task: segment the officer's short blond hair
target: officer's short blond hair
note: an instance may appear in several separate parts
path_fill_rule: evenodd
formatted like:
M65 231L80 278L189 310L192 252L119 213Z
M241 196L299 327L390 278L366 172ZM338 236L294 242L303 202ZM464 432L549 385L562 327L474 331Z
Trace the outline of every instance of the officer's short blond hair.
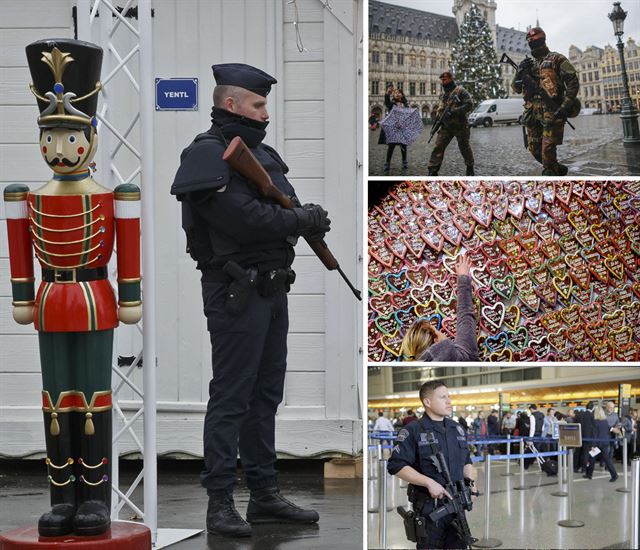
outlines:
M224 108L224 102L227 97L233 98L237 103L241 103L244 98L246 97L248 90L238 86L228 85L218 85L214 87L213 96L213 103L215 107Z

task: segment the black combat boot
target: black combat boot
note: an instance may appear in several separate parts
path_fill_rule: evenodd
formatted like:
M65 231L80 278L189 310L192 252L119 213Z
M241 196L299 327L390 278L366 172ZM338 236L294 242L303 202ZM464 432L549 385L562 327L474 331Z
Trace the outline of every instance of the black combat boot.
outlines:
M466 176L475 176L474 169L474 165L467 165L466 168Z
M247 511L247 521L253 524L266 523L302 523L306 524L315 523L319 520L319 514L314 510L305 510L291 502L282 496L278 487L269 487L257 490L252 490L251 493Z
M563 176L567 175L568 171L568 167L565 165L558 163L556 169L556 174L559 176Z
M436 167L428 167L428 175L431 176L438 176L439 169L440 167L438 166Z
M78 508L73 521L73 530L76 534L86 536L95 536L106 532L110 526L111 486L112 410L110 406L104 410L93 412L77 412L79 423L78 429L80 436L81 446L78 461L79 476L78 481Z
M40 536L45 537L65 536L73 531L72 523L76 510L76 476L74 458L75 454L71 444L71 436L74 428L71 424L74 413L70 412L44 412L45 436L47 455L45 462L47 466L50 489L51 510L43 514L38 520L38 532Z
M236 509L233 498L232 493L227 491L211 491L209 494L209 499L206 518L206 524L207 532L216 535L220 535L234 537L247 537L252 535L252 528L240 515Z

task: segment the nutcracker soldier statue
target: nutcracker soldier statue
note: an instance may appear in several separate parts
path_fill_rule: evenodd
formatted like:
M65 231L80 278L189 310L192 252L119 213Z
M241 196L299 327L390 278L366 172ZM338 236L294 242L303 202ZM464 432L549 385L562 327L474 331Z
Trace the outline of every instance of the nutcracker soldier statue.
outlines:
M66 39L50 39L33 43L25 47L32 79L31 90L41 111L38 120L41 156L53 171L53 178L34 192L22 184L9 185L5 190L14 320L22 324L33 323L38 332L43 388L42 395L46 448L46 460L52 508L40 517L38 527L39 536L100 535L110 528L112 420L111 373L113 330L120 321L131 325L141 318L140 281L140 190L133 184L120 185L113 191L101 186L92 178L89 165L97 149L96 117L102 49L90 43ZM118 301L108 280L107 267L115 240L117 245ZM33 253L41 266L42 277L38 292L34 293Z

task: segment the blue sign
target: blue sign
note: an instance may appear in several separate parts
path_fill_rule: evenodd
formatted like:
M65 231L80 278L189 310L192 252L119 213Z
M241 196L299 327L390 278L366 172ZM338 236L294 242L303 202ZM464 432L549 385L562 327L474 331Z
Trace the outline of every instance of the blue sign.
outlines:
M167 79L157 78L155 80L156 100L156 111L173 110L185 110L194 111L198 110L198 78L171 78Z

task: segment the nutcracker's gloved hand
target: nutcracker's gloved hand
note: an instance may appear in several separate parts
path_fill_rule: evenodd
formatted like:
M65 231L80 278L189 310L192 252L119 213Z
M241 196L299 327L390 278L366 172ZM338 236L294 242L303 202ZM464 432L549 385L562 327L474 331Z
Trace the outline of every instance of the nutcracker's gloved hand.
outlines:
M21 305L19 306L14 306L13 311L13 318L18 324L27 325L32 323L34 319L34 305Z
M142 317L142 308L141 304L136 306L118 306L117 314L119 321L125 324L134 324L140 321Z
M296 234L304 237L310 241L314 241L321 240L330 229L330 225L331 221L328 217L328 212L319 205L308 203L299 208L294 208L293 210L298 219Z

